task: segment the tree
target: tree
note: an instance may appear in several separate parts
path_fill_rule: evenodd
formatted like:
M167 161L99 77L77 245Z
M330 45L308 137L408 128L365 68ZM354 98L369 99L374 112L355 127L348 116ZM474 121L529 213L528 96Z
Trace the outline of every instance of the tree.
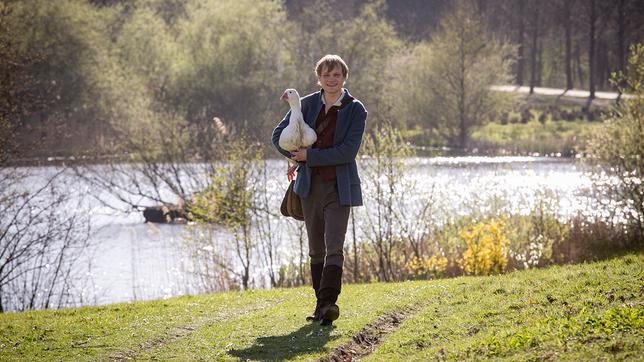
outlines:
M563 19L565 30L565 63L566 85L567 90L573 89L572 68L572 57L571 53L572 43L571 39L572 37L571 33L572 31L572 19L571 15L572 11L572 8L574 4L574 0L564 1L563 10Z
M12 116L17 113L18 102L16 98L16 93L22 83L20 77L20 71L29 60L19 53L15 44L15 38L8 36L9 32L6 19L11 12L11 8L2 4L0 7L0 55L0 71L1 81L3 86L0 90L0 166L3 166L7 161L10 155L14 153L16 145L15 142L15 125L12 121Z
M390 80L385 77L385 70L389 65L391 58L397 55L401 45L392 25L387 22L384 16L384 2L374 2L363 7L359 16L352 20L344 30L340 29L336 36L342 36L347 41L338 42L338 54L342 54L352 69L348 82L348 86L360 99L363 103L367 105L370 112L370 122L375 124L391 119L390 109L386 101L390 95L382 90L387 88Z
M589 86L590 92L589 101L592 101L595 97L595 66L596 54L595 50L596 40L596 4L595 0L589 0L589 43L588 53L589 65Z
M530 88L530 94L533 94L534 88L538 83L537 78L537 72L541 73L540 65L537 60L537 54L539 49L540 27L540 17L539 19L540 8L536 1L532 1L530 9L532 13L531 32L531 53Z
M14 103L10 117L20 149L20 155L41 156L47 151L49 156L58 152L84 150L94 145L94 128L89 125L95 118L93 105L97 97L97 89L91 81L90 73L94 66L95 57L105 45L101 27L103 23L89 4L80 1L48 2L37 0L27 0L18 2L3 2L2 24L6 29L0 37L9 39L4 44L3 57L22 59L20 66L15 68L16 73L11 76L16 82L9 83ZM31 145L42 146L36 148Z
M390 80L384 76L392 58L396 57L402 45L392 25L386 20L384 1L377 1L364 5L359 12L359 16L344 19L339 9L324 1L305 9L298 25L297 40L288 45L299 54L306 55L298 58L299 84L304 84L309 91L317 88L317 80L313 75L313 68L316 61L326 54L339 54L349 65L349 76L346 87L364 103L370 112L370 125L389 119L388 92L382 92L388 85ZM340 21L329 22L323 17L319 17L320 13L331 14Z
M293 30L278 2L261 1L195 0L186 5L186 16L176 21L176 34L177 53L173 55L172 65L176 70L176 80L170 84L165 98L171 109L191 124L207 122L215 116L220 117L224 122L237 124L239 129L251 137L259 138L274 127L282 112L281 104L278 99L281 91L290 86L294 75L293 59L300 56L293 49Z
M610 178L601 177L596 180L595 185L601 196L615 202L621 207L623 216L627 223L635 227L636 234L634 240L640 240L644 234L644 88L644 44L639 44L631 47L631 54L628 61L626 77L624 73L616 74L613 82L620 87L620 92L633 94L634 98L625 100L612 116L606 120L603 129L594 134L589 146L589 152L592 157L591 162L597 165L605 174L615 178L619 182L611 182ZM622 88L619 84L625 84L627 88Z
M495 84L506 84L512 82L511 69L514 59L514 48L489 38L479 17L465 1L459 1L450 15L445 16L441 23L441 31L433 37L430 45L420 44L394 67L399 74L392 83L393 94L404 94L393 107L398 110L393 114L413 120L439 135L451 145L460 148L466 148L470 130L493 117L503 105L504 101L500 95L490 91L489 86Z
M241 267L241 271L236 271L234 265L225 265L232 273L238 276L244 289L248 289L250 285L250 273L258 243L254 234L253 230L257 221L262 222L267 221L257 212L258 200L258 184L262 182L262 157L261 150L258 145L246 141L243 136L233 142L226 144L221 163L217 165L210 176L212 180L208 188L197 193L191 203L190 210L200 215L203 227L210 228L213 223L222 225L232 232L234 255Z
M518 42L517 69L517 85L523 85L524 81L524 68L525 60L524 56L525 42L525 22L526 24L525 15L525 0L518 0L519 7L518 14L518 32L517 30L518 37L517 44Z
M370 203L374 211L367 212L362 219L366 221L363 225L367 238L376 252L372 255L378 259L371 262L374 272L380 281L390 281L397 280L400 275L401 269L397 267L395 258L396 250L402 247L401 240L396 234L396 230L400 230L400 220L405 218L401 213L404 199L403 193L413 194L408 180L403 177L409 166L404 163L408 157L413 156L413 150L405 142L400 132L390 124L382 124L375 127L372 133L366 135L364 140L363 153L368 157L363 163L365 171L364 176L366 186L373 191L369 193ZM358 256L354 254L354 261ZM353 252L357 253L355 246Z
M0 311L57 308L75 304L79 300L70 293L77 281L71 277L71 271L88 246L89 221L82 208L82 202L76 203L68 191L74 186L65 180L66 169L59 169L49 176L47 172L39 175L30 174L15 168L2 168L0 172L0 217ZM82 195L75 194L78 200L82 200Z
M0 307L0 311L48 308L56 308L75 304L79 300L69 292L78 280L71 279L70 272L87 246L89 227L88 218L82 215L82 208L72 198L68 191L72 187L65 178L66 168L58 168L51 172L39 172L35 169L10 167L11 158L20 153L42 151L43 147L34 138L27 142L16 142L16 135L25 125L50 107L56 108L56 94L60 95L61 89L54 83L45 81L34 74L36 70L42 69L51 55L48 49L22 43L15 22L17 18L27 18L28 8L22 4L2 2L0 6L0 74L3 86L0 92L0 216ZM40 33L37 29L32 29L31 35Z
M617 34L617 42L618 50L617 48L618 64L618 68L617 66L619 72L625 72L625 19L626 15L625 0L618 0L618 10L617 25L618 29Z

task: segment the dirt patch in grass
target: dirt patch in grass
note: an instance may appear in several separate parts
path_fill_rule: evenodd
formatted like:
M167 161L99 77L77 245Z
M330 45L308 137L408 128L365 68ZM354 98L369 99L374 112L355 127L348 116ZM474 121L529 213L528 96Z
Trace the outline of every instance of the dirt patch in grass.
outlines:
M354 335L350 341L332 350L329 354L320 360L326 362L331 361L335 362L340 361L352 361L370 354L380 345L385 337L397 330L404 321L412 317L422 310L425 305L424 303L408 306L400 310L393 311L381 316L374 322L368 325L355 335Z

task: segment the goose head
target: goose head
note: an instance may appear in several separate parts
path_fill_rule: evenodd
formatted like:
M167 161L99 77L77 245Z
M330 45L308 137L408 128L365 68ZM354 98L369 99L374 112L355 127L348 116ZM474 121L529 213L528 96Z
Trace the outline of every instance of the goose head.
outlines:
M300 109L300 97L298 92L294 89L286 89L282 96L281 95L281 100L287 101L293 110L294 109Z

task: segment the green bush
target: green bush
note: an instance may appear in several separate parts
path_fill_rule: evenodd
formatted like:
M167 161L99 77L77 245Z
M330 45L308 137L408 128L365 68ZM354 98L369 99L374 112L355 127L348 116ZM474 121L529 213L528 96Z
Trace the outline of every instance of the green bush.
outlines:
M623 100L612 116L605 120L601 128L593 135L589 147L589 152L591 156L588 160L605 174L615 178L619 182L613 182L608 178L600 176L595 179L595 185L599 197L615 201L623 211L618 215L623 218L626 224L633 228L634 240L641 242L644 235L644 44L638 44L631 47L631 53L628 64L627 75L622 74L614 75L613 82L625 93L633 93L633 98Z
M504 125L493 122L488 123L475 129L472 134L472 145L481 151L494 153L525 154L539 153L541 155L559 154L565 157L570 157L584 152L592 135L598 131L601 125L597 123L591 123L584 121L567 122L561 120L547 121L543 124L534 119L526 124L514 123Z
M469 228L460 234L468 248L463 254L460 264L466 274L483 275L496 274L503 273L506 269L508 262L508 251L509 241L506 236L505 224L500 220L493 220L489 222L479 222Z

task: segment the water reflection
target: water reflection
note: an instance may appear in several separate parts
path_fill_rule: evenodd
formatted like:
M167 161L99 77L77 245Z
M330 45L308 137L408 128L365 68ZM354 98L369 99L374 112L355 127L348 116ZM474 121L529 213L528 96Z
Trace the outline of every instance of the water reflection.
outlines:
M583 168L572 160L528 157L457 157L453 158L413 158L405 161L408 171L401 175L409 189L401 189L405 200L404 205L407 215L415 215L423 200L432 199L432 216L438 222L447 218L468 215L476 216L494 211L528 214L539 200L547 199L555 200L560 216L564 218L580 213L600 215L608 212L609 204L600 209L585 191L591 186L591 181ZM87 276L87 281L74 292L82 296L83 303L98 304L147 299L166 298L171 296L198 293L209 289L203 275L196 275L202 266L195 264L194 250L189 242L203 234L195 225L170 225L146 224L141 213L135 210L119 213L105 204L118 205L125 211L128 207L108 192L85 184L77 187L96 197L87 202L92 219L91 249L77 269L78 276ZM271 226L271 234L275 236L274 255L274 266L298 257L298 234L294 230L294 222L272 215L263 223ZM268 200L271 210L278 210L282 195L288 183L285 176L286 162L281 160L269 160L268 165ZM366 219L374 209L371 197L374 191L364 169L372 160L361 159L361 173L365 197L365 207L355 209L357 241L364 231ZM208 232L215 242L199 246L201 252L229 248L231 235L224 230L214 226ZM34 181L52 172L52 168L32 168ZM265 259L255 256L255 271L271 268ZM268 282L256 274L253 285L264 286ZM236 254L230 249L228 257L234 259ZM353 232L350 228L347 235L349 241Z

